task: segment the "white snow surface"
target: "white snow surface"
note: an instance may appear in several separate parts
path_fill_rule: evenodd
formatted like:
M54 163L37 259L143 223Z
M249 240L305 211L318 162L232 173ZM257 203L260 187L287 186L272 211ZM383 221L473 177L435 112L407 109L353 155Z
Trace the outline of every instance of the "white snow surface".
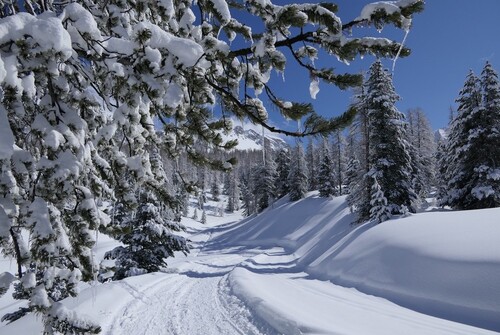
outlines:
M186 232L194 247L186 258L180 255L168 260L169 266L165 272L142 275L104 284L82 285L80 296L62 301L64 306L86 314L101 325L103 334L201 334L205 335L220 334L374 334L493 334L500 329L499 315L500 311L500 227L497 223L500 209L459 212L428 212L377 224L351 225L355 218L350 212L343 197L329 199L319 198L314 191L304 199L293 203L284 198L259 215L241 220L241 213L216 216L225 201L206 203L207 225L185 218ZM41 332L40 320L31 315L10 324L0 323L0 334L37 334ZM97 260L117 242L99 234L94 254ZM12 300L9 291L0 301L0 314L13 311L26 303ZM5 259L0 261L0 271L15 271L15 263Z

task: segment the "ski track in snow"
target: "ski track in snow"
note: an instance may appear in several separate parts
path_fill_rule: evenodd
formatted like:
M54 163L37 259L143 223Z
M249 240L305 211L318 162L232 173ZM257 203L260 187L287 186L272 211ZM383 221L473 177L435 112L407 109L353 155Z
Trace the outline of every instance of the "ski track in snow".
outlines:
M109 335L139 335L156 334L175 335L198 334L213 335L224 334L263 335L252 319L252 315L240 300L230 293L225 274L246 258L241 255L214 255L209 255L207 261L197 259L205 256L202 251L203 247L213 234L209 233L207 239L197 243L199 248L192 261L188 261L189 266L184 272L164 274L164 279L140 290L124 282L123 287L129 292L134 299L117 311L109 329L102 333ZM215 269L219 272L206 272ZM268 328L264 334L270 334Z

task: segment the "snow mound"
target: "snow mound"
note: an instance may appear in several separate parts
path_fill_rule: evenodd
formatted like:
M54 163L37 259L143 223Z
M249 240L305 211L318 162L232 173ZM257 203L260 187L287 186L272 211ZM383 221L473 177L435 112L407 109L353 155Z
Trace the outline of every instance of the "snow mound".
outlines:
M320 198L313 191L305 199L291 203L283 199L261 214L247 219L212 241L211 247L242 246L269 250L242 263L240 267L252 273L297 273L304 272L311 278L328 280L338 285L355 288L365 293L385 298L405 307L430 315L496 331L500 331L500 248L500 209L459 212L427 212L400 219L391 220L378 225L370 223L359 226L350 224L355 220L347 206L344 197L329 199ZM235 272L232 276L234 287L242 287L243 283L237 284L239 278L248 278ZM288 329L289 324L283 324L284 329Z
M354 287L363 292L387 298L399 304L412 309L443 318L500 331L500 281L500 227L498 220L500 209L474 211L423 213L406 218L387 222L366 231L340 251L333 247L308 266L308 272L320 278L325 278L343 286Z

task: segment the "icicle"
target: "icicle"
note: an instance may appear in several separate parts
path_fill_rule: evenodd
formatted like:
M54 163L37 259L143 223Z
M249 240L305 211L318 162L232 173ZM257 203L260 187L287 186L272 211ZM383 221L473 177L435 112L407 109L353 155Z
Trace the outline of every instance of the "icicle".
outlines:
M403 40L397 53L393 61L392 70L393 78L394 76L394 72L397 59L398 59L403 48L406 40L409 33L409 29L407 29L404 36Z

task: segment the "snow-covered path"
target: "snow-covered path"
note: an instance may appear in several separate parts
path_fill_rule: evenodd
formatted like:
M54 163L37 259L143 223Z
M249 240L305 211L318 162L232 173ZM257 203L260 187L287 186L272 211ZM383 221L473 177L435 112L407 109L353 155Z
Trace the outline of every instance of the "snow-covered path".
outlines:
M155 287L147 291L140 299L134 300L122 310L121 317L116 319L106 333L110 335L119 334L170 334L174 335L189 334L261 334L246 317L244 308L236 303L231 304L223 292L224 286L222 277L195 278L184 275L173 275L168 276Z
M128 291L136 297L115 312L115 318L103 332L109 335L133 335L163 334L167 335L204 334L208 335L225 334L257 335L270 334L269 328L263 333L257 327L248 309L240 300L230 293L226 274L245 258L242 254L211 254L205 255L201 250L212 234L202 231L190 237L195 241L191 254L184 258L175 259L170 267L172 273L160 274L163 278L143 291L130 286Z
M356 290L334 285L327 281L311 280L302 272L293 273L293 255L285 255L276 248L271 250L230 248L217 250L212 247L205 252L204 247L214 234L208 227L191 236L195 247L187 258L176 258L170 265L171 273L158 274L163 278L142 291L133 287L127 289L134 298L115 312L115 319L104 329L104 334L110 335L149 334L198 335L240 334L247 335L352 334L443 334L465 335L476 334L495 334L489 331L425 315L399 306L384 299L364 294Z

